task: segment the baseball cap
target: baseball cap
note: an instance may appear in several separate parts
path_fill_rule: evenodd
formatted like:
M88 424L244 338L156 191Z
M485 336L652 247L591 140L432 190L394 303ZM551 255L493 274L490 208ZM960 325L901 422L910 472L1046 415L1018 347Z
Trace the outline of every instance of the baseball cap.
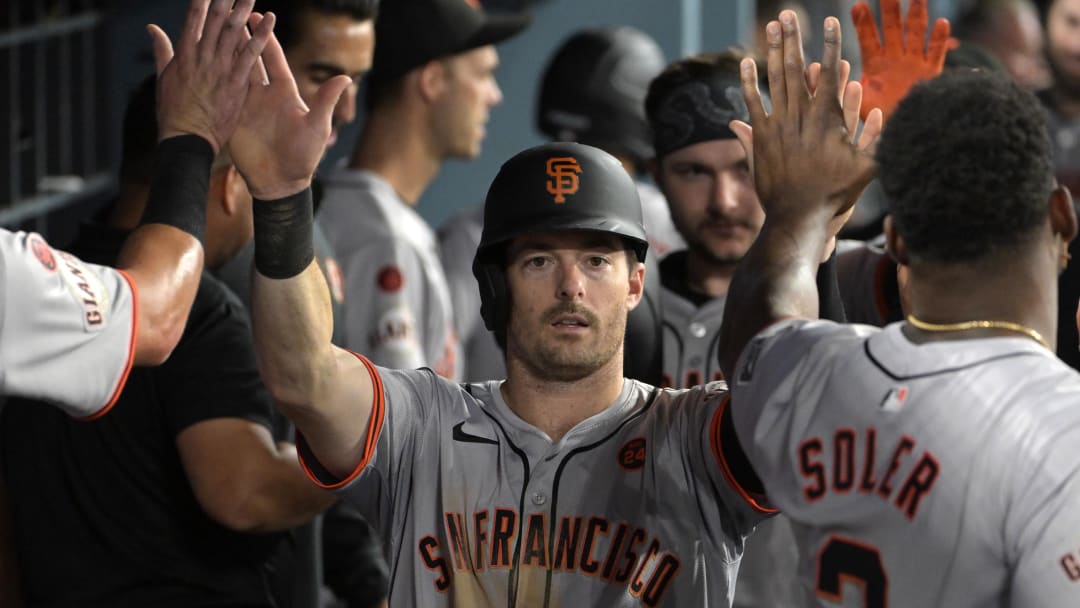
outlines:
M489 15L482 10L477 0L390 0L381 4L375 25L376 45L372 69L368 76L372 81L389 82L430 61L503 41L517 34L530 23L531 17L523 14Z

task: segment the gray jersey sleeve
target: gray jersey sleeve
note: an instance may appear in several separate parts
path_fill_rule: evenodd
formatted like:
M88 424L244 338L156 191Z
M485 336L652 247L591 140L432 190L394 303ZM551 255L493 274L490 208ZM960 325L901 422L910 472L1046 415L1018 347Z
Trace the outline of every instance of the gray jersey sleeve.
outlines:
M783 441L765 441L762 432L782 435L797 415L789 416L787 410L797 405L797 399L814 400L826 387L817 381L809 370L816 365L825 365L826 353L811 352L816 344L827 343L830 349L843 350L876 329L869 327L803 319L790 319L776 323L759 333L744 349L736 366L734 379L730 382L732 393L732 418L737 436L750 461L759 472L782 470L783 450L767 450L771 446L783 446ZM820 342L826 334L833 339Z
M1006 547L1015 551L1012 561L1016 564L1010 587L1010 605L1062 608L1080 605L1080 543L1077 539L1080 526L1080 471L1075 454L1078 436L1075 428L1070 433L1062 432L1048 442L1046 453L1027 464L1028 475L1011 475L1013 501L1006 515Z
M480 315L480 295L477 282L472 272L472 264L482 234L483 208L478 206L450 219L439 229L438 236L442 260L454 312L455 326L465 360L462 379L469 382L476 382L505 377L506 373L504 356L496 341L493 333L488 331Z
M133 361L134 351L136 307L132 285L126 275L114 269L86 263L71 255L51 248L40 235L32 233L0 231L0 281L3 287L2 323L0 330L0 388L5 395L15 395L53 402L72 416L91 418L103 415L118 398Z
M436 365L437 359L429 359L425 350L425 343L435 342L442 343L445 336L426 336L428 316L436 316L430 305L435 296L428 292L429 283L424 276L429 270L414 249L401 240L388 238L373 242L357 250L345 264L345 281L348 304L345 311L345 341L348 348L364 354L377 365L397 369L413 369L428 365Z
M408 370L392 370L376 366L366 357L357 355L366 368L374 385L374 401L361 459L350 475L338 480L321 466L302 437L298 436L297 446L304 469L315 483L325 489L337 491L358 507L372 525L380 530L391 522L393 497L400 487L408 484L412 463L403 456L415 450L425 428L436 428L438 415L452 409L455 401L452 394L437 390L441 385L458 386L439 379L430 369Z

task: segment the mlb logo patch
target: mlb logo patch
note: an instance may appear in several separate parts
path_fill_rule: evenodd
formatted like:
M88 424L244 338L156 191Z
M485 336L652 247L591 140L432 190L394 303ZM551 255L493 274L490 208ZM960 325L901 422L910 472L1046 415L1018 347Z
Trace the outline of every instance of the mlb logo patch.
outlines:
M882 402L880 407L885 411L895 412L901 409L909 395L909 389L903 385L892 389L888 392Z

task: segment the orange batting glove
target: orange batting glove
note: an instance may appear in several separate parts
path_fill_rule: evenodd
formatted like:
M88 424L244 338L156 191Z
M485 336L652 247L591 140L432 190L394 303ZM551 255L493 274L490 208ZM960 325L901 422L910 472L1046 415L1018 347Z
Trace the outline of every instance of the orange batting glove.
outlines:
M899 0L881 0L883 41L880 37L870 6L864 1L853 5L851 13L858 37L862 63L863 101L860 114L864 121L871 110L876 107L881 109L886 120L899 102L916 83L935 77L942 71L949 41L950 25L946 19L940 17L934 24L927 47L925 41L928 19L926 0L911 0L906 22L902 22Z

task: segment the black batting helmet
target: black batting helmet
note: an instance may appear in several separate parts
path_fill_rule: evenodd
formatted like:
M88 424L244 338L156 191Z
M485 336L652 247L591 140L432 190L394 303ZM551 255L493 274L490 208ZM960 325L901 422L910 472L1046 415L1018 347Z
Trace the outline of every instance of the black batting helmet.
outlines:
M653 156L651 131L644 110L644 101L650 81L662 71L666 63L663 53L655 41L646 34L631 27L585 29L567 39L552 58L544 74L537 109L537 125L539 130L555 141L574 141L591 145L626 156L639 165Z
M604 232L622 237L640 261L644 261L648 247L636 185L618 160L598 148L575 143L565 142L546 144L523 151L504 163L489 189L485 202L483 231L473 264L473 272L479 284L481 299L481 315L488 329L495 332L500 344L504 344L509 305L505 276L505 247L513 238L529 233L571 230Z

